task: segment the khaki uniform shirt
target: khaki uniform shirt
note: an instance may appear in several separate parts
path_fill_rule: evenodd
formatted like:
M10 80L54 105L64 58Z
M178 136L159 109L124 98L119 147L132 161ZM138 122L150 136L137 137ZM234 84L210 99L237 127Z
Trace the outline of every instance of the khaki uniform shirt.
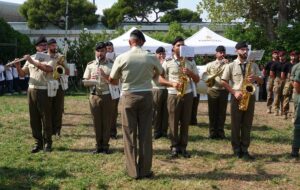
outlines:
M174 56L172 58L166 59L167 60L163 63L163 67L165 71L165 77L168 81L173 82L180 82L179 79L180 72L179 67L180 63L178 59ZM186 59L185 60L185 67L192 71L195 74L199 75L198 72L198 70L194 61L190 61ZM191 82L193 82L189 77L188 79L186 90L185 94L186 93L192 92ZM171 87L167 87L169 95L170 94L177 94L177 90L175 88Z
M98 77L95 79L99 82L97 86L96 84L96 91L94 92L94 87L91 87L90 90L91 93L95 93L98 95L100 95L103 93L108 93L109 91L109 82L100 76L100 72L99 74L98 71L98 69L102 69L106 75L109 75L111 71L113 63L110 60L106 59L106 60L99 62L96 60L92 61L88 63L83 76L84 79L90 79L92 75L96 75L98 73Z
M244 64L243 64L237 59L232 62L226 65L226 66L221 78L224 80L228 81L231 80L233 84L232 85L232 89L235 90L240 90L242 86L244 76L243 78L243 75L242 68ZM253 62L251 70L251 74L253 74L257 76L261 76L261 73L257 64ZM246 71L246 68L249 63L247 63L245 69Z
M32 64L30 64L27 60L25 64L22 68L22 69L27 75L28 73L30 78L29 81L29 88L38 88L36 89L43 88L47 87L47 82L51 79L52 75L52 73L47 73L39 69ZM45 59L41 59L37 60L36 57L36 55L32 55L31 58L36 61L45 62L46 62L47 65L49 65L54 68L54 62L50 60L50 56L49 58L45 57ZM42 64L44 64L43 62Z
M290 79L293 81L295 77L296 71L300 69L300 62L298 63L297 63L292 67Z
M161 65L155 55L151 54L140 47L132 47L130 50L118 56L115 61L112 70L109 76L113 79L121 79L122 87L122 91L136 92L143 91L151 91L152 89L151 79L153 78L155 72L161 74L163 70Z
M224 69L225 69L226 65L228 65L228 64L223 62L220 60L217 60L213 61L207 64L206 71L208 75L208 79L211 76L213 76L221 70ZM224 71L216 77L215 78L215 84L211 87L214 89L221 90L225 89L221 83L221 81L222 73L225 71L223 70Z

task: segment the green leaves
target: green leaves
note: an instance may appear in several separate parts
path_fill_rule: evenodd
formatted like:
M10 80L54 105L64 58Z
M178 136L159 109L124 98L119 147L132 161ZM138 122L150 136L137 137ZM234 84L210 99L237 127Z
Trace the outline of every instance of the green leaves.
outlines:
M27 0L19 9L21 15L25 17L28 22L28 27L35 29L40 29L46 27L50 23L57 26L61 28L65 28L65 22L66 24L65 16L66 4L66 0L55 0L57 1L49 0ZM89 25L96 24L98 17L95 13L97 7L87 0L69 0L69 17L68 22L69 28L76 24L83 25Z

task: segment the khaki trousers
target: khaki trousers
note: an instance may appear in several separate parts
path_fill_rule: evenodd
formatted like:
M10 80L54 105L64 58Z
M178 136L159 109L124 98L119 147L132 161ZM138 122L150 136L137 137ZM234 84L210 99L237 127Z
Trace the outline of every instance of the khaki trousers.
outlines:
M294 93L294 102L295 112L294 129L293 134L292 147L297 148L299 148L300 146L300 111L299 107L300 101L300 95L296 93Z
M275 111L280 111L278 110L282 111L283 107L283 88L285 83L284 80L283 80L278 77L276 77L274 81L274 86L273 90L274 94L274 107Z
M117 124L118 110L119 98L118 98L114 100L115 102L113 109L112 117L111 130L110 135L113 136L117 136Z
M52 145L52 130L51 109L51 98L48 97L47 90L33 89L29 88L28 91L28 101L29 107L30 123L32 131L32 135L35 140L35 144L41 148L45 145L44 144Z
M292 81L288 79L287 79L284 85L283 92L283 112L284 114L288 114L289 110L289 104L292 97L293 89L292 85Z
M272 107L272 106L274 99L274 95L273 91L274 85L274 80L273 78L269 76L268 78L267 76L267 107Z
M219 90L211 88L208 88L207 92L208 98L208 102L209 122L209 132L210 136L225 136L224 127L226 116L226 112L228 100L228 91L226 90Z
M94 127L94 129L96 137L96 145L97 149L101 149L106 150L109 148L110 130L111 126L112 114L114 105L114 101L111 98L111 94L106 94L108 95L90 95L89 100L90 108L92 115Z
M182 97L181 98L176 95L170 94L168 94L168 107L169 119L170 133L171 145L171 149L176 149L177 151L181 151L186 150L186 149L188 142L188 132L191 115L193 99L193 94L191 93L187 93L189 94L186 94Z
M241 151L243 152L247 152L250 144L250 134L252 126L253 119L255 106L255 95L251 95L250 98L248 107L247 111L241 111L238 109L238 105L239 101L233 96L232 95L231 102L231 141L232 147L234 152L237 153Z
M167 100L168 94L167 89L153 89L152 94L153 92L153 108L154 112L153 115L154 134L157 135L167 135L168 125L168 119Z
M64 109L64 97L65 93L62 89L61 86L59 86L56 96L52 98L52 133L53 135L57 134L61 134L60 133L62 126L62 120Z
M147 91L143 92L124 92L121 98L122 106L122 122L124 145L124 149L126 160L126 165L127 171L129 176L134 178L146 176L150 174L152 165L152 134L153 96L151 91Z
M193 97L192 111L191 115L191 119L190 124L193 125L197 125L197 115L199 102L200 94L198 94L198 92L196 97Z

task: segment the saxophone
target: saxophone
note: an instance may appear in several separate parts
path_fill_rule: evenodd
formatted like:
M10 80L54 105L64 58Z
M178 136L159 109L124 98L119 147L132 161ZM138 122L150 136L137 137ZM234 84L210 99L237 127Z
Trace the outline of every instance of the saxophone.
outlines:
M179 97L183 97L185 93L187 84L188 83L188 79L187 75L183 73L182 69L185 68L185 59L181 59L183 60L180 60L179 69L179 83L181 84L179 89L176 90L178 90L177 95Z
M251 83L247 81L247 79L251 74L252 66L253 62L251 60L247 66L246 65L246 70L244 78L242 82L241 93L242 91L242 98L239 102L239 110L243 111L247 111L250 98L255 92L255 86Z
M222 66L224 67L219 68L216 73L208 78L205 82L207 86L207 87L211 87L214 86L215 82L215 78L221 75L223 72L225 68L225 66Z
M65 74L65 68L61 65L63 64L65 59L64 60L64 56L63 56L59 57L59 58L56 64L57 64L57 65L54 70L53 73L53 78L56 80L58 80L61 76Z

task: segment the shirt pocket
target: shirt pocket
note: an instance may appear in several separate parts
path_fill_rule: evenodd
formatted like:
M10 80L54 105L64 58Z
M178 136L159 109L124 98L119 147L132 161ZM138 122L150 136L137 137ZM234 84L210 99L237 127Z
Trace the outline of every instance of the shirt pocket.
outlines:
M234 73L233 76L233 82L236 83L240 82L243 78L242 74L240 73Z
M174 65L175 66L171 66L167 69L169 70L169 75L178 75L179 73L179 68L178 67Z

